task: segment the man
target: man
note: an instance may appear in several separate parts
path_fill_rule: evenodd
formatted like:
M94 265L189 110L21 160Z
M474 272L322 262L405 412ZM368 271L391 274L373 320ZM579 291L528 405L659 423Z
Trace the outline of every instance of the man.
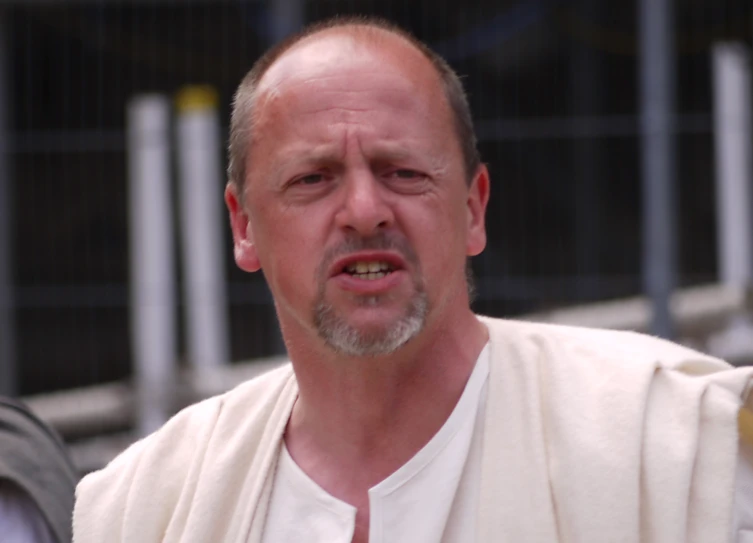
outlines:
M6 543L63 543L71 541L71 527L70 518L74 502L74 491L78 477L63 445L58 436L32 413L25 405L9 398L0 397L0 540Z
M457 77L441 59L398 29L374 20L336 20L308 30L277 47L257 62L236 93L230 137L230 180L226 192L237 264L247 272L262 270L270 287L292 364L186 410L80 485L73 528L75 541L388 542L468 542L725 541L741 527L734 483L738 454L738 413L750 385L751 370L731 370L722 362L669 343L634 334L518 323L477 317L470 310L465 260L485 248L484 214L489 196L489 174L478 158L467 103Z

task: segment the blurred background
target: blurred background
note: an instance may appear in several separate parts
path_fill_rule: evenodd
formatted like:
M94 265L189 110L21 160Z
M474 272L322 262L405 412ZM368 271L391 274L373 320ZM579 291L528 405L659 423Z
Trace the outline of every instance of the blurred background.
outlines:
M748 0L477 0L465 3L447 0L1 0L0 5L0 393L22 397L66 437L82 472L96 467L181 406L224 389L278 362L284 353L270 297L261 275L246 275L235 267L222 199L229 106L238 81L267 47L308 23L340 14L377 14L402 25L444 56L463 77L475 119L481 154L492 174L488 249L472 263L476 279L476 311L490 315L639 330L674 339L740 364L753 363L753 329L750 318L753 257L750 52L753 33L753 4Z

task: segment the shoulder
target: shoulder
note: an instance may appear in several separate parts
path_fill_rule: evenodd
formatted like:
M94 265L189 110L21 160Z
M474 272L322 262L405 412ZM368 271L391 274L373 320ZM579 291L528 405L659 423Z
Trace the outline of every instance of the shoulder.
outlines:
M505 344L532 356L557 359L566 363L605 366L610 365L636 371L674 370L691 375L703 375L731 369L729 363L673 342L632 331L610 330L499 319L487 317L478 317L489 328L491 344Z
M533 388L557 409L588 410L598 405L606 421L611 413L621 416L630 411L638 418L644 417L647 406L665 406L651 411L657 415L669 411L669 404L684 408L691 406L725 413L722 417L728 425L735 426L739 408L746 404L750 408L753 403L753 367L734 368L724 361L678 344L635 332L585 328L479 317L489 330L490 342L490 373L493 383L498 386L500 381L516 378L522 383L534 383Z
M22 489L48 522L59 540L70 540L70 517L73 506L74 490L78 477L61 440L54 430L45 424L25 405L15 400L2 397L0 401L0 481L4 480Z
M196 454L217 425L242 417L260 417L264 415L266 406L276 401L283 387L292 377L292 367L287 364L244 383L226 393L213 397L190 406L182 410L174 416L157 431L133 444L103 469L86 477L84 487L99 478L116 477L118 473L122 473L134 468L145 459L166 463L184 459Z
M651 511L673 511L681 503L684 511L704 507L709 533L727 533L729 508L738 442L738 419L753 376L753 368L733 368L724 361L667 341L639 333L480 318L489 329L491 358L486 431L493 451L504 450L507 434L498 428L517 407L544 466L556 467L549 476L559 518L568 518L572 527L576 518L594 533L607 533L615 524L601 524L598 519L620 517L632 523L632 512L644 500L654 504ZM699 538L704 541L722 541L716 536ZM572 504L590 504L582 511ZM718 496L713 507L707 496ZM662 522L662 514L648 522Z
M169 511L177 502L190 475L189 471L199 469L211 439L231 428L265 425L286 386L293 380L292 366L287 364L247 382L226 393L203 401L183 409L157 431L132 445L101 470L87 475L76 488L76 502L74 514L74 532L91 534L91 525L96 525L103 534L110 530L120 534L124 514L133 493L143 500L147 496L169 515ZM87 537L87 541L97 538Z

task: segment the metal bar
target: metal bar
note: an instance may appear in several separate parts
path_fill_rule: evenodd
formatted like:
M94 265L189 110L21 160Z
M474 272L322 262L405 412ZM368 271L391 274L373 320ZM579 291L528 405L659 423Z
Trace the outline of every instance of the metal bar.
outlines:
M140 397L137 405L139 412L138 432L145 435L159 428L168 418L177 354L177 343L175 307L175 280L173 236L169 138L170 104L166 97L159 95L140 95L131 100L128 106L128 136L130 257L131 281L131 326L136 380Z
M704 335L717 329L730 317L749 307L749 294L746 290L722 285L706 285L684 289L677 289L672 296L672 310L679 331L683 337L690 337ZM521 316L523 320L600 328L622 329L649 333L652 325L652 301L644 296L627 298L569 307ZM749 356L753 356L753 350L748 350Z
M639 117L631 115L595 115L587 116L478 120L474 123L479 141L512 141L558 139L605 138L629 138L639 136L643 133ZM699 112L676 116L670 130L675 134L702 134L712 132L712 115Z
M64 390L24 397L23 399L33 412L65 437L72 437L117 431L137 425L135 419L138 413L137 402L132 384L126 380L87 387ZM176 403L192 402L225 392L246 381L282 365L287 361L284 357L271 357L251 360L212 369L215 377L209 381L204 380L202 375L190 370L181 371L178 381L180 390L179 397L185 401Z
M716 168L719 279L725 286L748 289L753 279L753 205L751 183L753 179L753 166L751 158L751 91L750 53L743 43L721 43L713 47L712 56L713 71ZM729 317L726 328L708 341L708 348L711 353L735 364L748 362L748 354L753 350L753 319L749 309Z
M672 0L641 0L639 5L640 35L640 82L642 145L643 213L643 274L645 291L652 301L652 333L669 339L675 335L669 306L671 295L676 285L675 165L675 152L673 126L675 103L675 65Z
M177 108L176 131L181 212L181 232L184 281L186 335L189 362L199 373L229 362L229 341L225 269L221 189L224 183L220 155L222 144L220 135L216 92L209 87L191 86L181 90L176 100Z
M13 134L8 151L15 154L53 153L115 152L124 152L126 144L125 133L121 130L47 130L43 131L30 131Z
M182 4L220 4L224 3L229 4L237 4L240 0L180 0L180 3L175 0L96 0L96 4L111 5L119 6L124 5L142 6L149 7L156 5L166 5L170 7ZM15 6L28 7L51 6L90 6L93 4L92 0L0 0L0 7L8 7ZM242 0L244 2L252 3L264 1L262 0Z
M270 29L271 33L270 38L273 43L277 43L303 27L305 21L304 0L267 0L270 17Z
M522 276L480 276L477 288L480 299L491 301L515 300L520 301L534 301L556 297L561 298L562 294L577 292L590 287L598 298L615 298L636 291L637 279L632 276L613 276L580 274L576 276L552 276L541 278ZM15 300L17 309L53 309L62 307L71 309L82 308L88 309L121 308L129 307L128 285L122 284L92 285L59 285L41 284L30 286L17 286ZM232 282L228 284L229 304L234 307L253 305L272 305L273 301L267 286L260 282Z
M479 299L493 301L516 300L523 301L534 301L554 298L590 287L599 298L612 298L636 291L638 280L632 276L613 276L580 274L576 276L553 276L538 278L523 276L480 276L477 288ZM66 285L41 284L30 286L16 286L15 304L18 309L53 309L62 307L72 309L124 308L129 307L129 297L128 286L124 284L86 285ZM267 286L260 282L230 282L228 286L229 304L235 307L250 305L272 305L273 301Z
M131 385L122 381L83 388L66 390L26 397L23 399L38 416L66 436L92 434L118 430L133 424L135 398ZM592 327L646 331L650 324L650 303L645 297L640 296L522 315L518 318L525 320ZM722 285L707 285L677 290L673 295L673 306L679 327L683 329L712 329L722 323L727 316L737 313L749 303L746 291ZM194 372L183 372L178 382L184 390L180 397L192 401L199 397L214 396L286 362L285 357L270 357L240 362L211 370L219 377L207 382Z
M572 219L574 224L576 269L579 274L599 274L600 266L600 246L602 242L602 208L600 200L605 173L603 143L597 138L573 138L571 142L574 185L572 193ZM570 108L574 115L598 115L603 108L605 99L604 70L601 51L578 40L572 40L570 51ZM580 10L582 15L590 20L599 19L605 5L602 0L577 0L572 8ZM577 294L580 299L593 299L597 297L596 289L589 283Z
M753 229L751 183L753 176L751 128L751 89L750 56L744 45L737 43L724 43L714 46L712 54L713 63L716 170L718 242L719 258L719 278L722 283L737 286L747 286L753 278Z
M591 138L628 138L638 136L641 132L638 117L631 115L591 115L583 116L527 118L521 119L482 119L474 122L479 141L508 141ZM124 152L126 145L126 136L123 130L44 130L20 132L8 135L7 153L15 154L105 152ZM711 133L713 126L712 114L698 112L675 116L674 134L698 134ZM221 133L227 133L227 127L221 127Z
M9 155L7 151L9 90L8 86L7 27L4 11L0 11L0 394L14 397L18 392L15 311L13 284L13 226L14 222L13 189Z
M88 309L103 308L122 308L129 307L129 290L127 284L115 283L99 285L88 285L76 284L68 285L40 284L15 287L15 304L17 309L84 308ZM237 282L229 284L229 288L231 304L236 306L245 305L271 305L273 301L266 285L260 282Z

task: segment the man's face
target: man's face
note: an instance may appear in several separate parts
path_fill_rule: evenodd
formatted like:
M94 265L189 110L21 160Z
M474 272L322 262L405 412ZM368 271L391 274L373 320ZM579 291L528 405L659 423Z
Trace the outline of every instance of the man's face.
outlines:
M226 196L230 208L237 263L249 272L261 268L271 288L286 338L315 333L331 347L353 356L389 354L418 334L429 318L452 318L453 311L467 305L464 270L466 256L479 253L485 244L483 214L488 194L488 180L484 169L469 189L464 176L462 157L438 78L430 64L419 53L391 35L375 44L356 40L345 32L332 32L296 46L273 65L260 82L254 136L248 159L245 200L242 204L231 186Z

